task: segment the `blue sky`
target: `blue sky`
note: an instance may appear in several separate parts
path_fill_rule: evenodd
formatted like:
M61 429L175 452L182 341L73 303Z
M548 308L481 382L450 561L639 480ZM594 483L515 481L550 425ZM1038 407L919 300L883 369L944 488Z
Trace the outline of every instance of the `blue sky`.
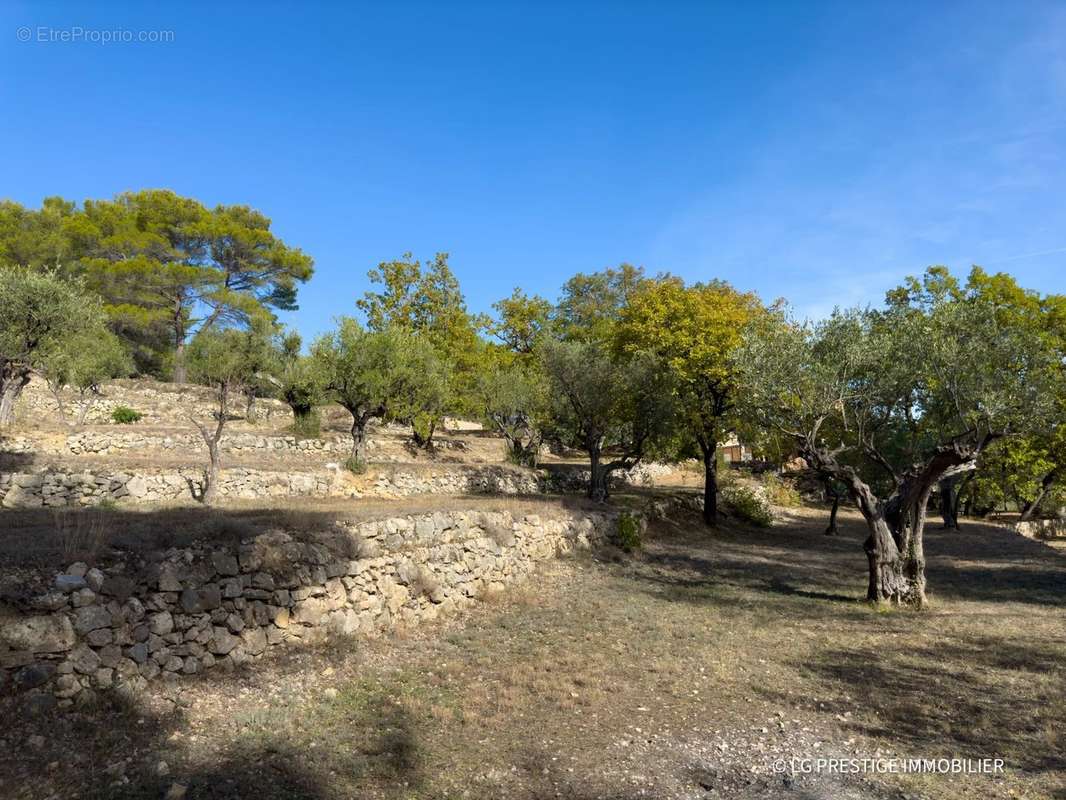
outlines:
M249 203L271 216L280 235L316 258L316 274L287 320L309 335L323 330L367 288L366 270L407 250L423 258L447 250L473 310L484 310L517 285L552 298L569 275L627 261L697 280L723 278L770 299L787 296L801 314L820 316L837 304L876 302L903 276L937 262L965 271L973 262L1012 272L1033 289L1066 292L1066 4L1037 2L655 3L200 4L136 5L6 2L0 10L1 195L33 206L50 193L80 200L138 188L167 187L209 203ZM39 41L78 27L88 30L173 31L169 44Z

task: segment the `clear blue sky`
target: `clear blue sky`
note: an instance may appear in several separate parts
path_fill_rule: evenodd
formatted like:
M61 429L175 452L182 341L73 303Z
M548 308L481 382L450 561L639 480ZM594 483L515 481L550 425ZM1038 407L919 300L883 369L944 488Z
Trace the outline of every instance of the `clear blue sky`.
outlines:
M80 200L138 188L167 187L209 203L249 203L271 216L280 235L316 258L316 276L300 293L301 310L286 317L307 335L323 330L367 288L366 270L409 249L422 258L447 250L473 310L483 310L517 285L552 298L567 276L627 261L697 280L720 277L770 298L786 295L802 314L821 315L838 303L877 302L900 277L939 262L964 271L972 262L1010 271L1041 291L1066 291L1066 4L1034 2L542 3L198 4L4 3L0 9L1 195L33 206L50 193ZM173 42L152 44L37 41L73 28L173 31ZM31 42L18 41L19 27L30 27Z

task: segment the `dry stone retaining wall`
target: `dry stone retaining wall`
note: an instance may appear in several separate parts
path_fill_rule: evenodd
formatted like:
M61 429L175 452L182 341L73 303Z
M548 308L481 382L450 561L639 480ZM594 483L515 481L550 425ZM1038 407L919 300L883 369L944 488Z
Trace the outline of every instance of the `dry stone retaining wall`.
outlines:
M368 635L399 625L413 625L453 611L530 574L538 561L604 540L618 524L612 514L561 510L556 518L502 511L451 511L342 524L329 531L299 539L280 531L267 532L232 549L213 543L166 551L146 560L132 557L102 570L77 563L55 577L50 591L4 607L0 627L0 684L6 692L32 692L33 702L43 708L90 699L100 690L140 691L151 680L173 681L212 668L230 669L261 656L271 647L291 642L315 643L331 635Z
M541 478L534 472L505 466L460 465L414 470L391 469L354 477L336 465L325 469L305 471L235 468L222 470L218 493L223 497L253 499L293 496L312 497L399 497L423 494L534 494L542 490ZM15 508L92 506L103 502L126 503L150 503L194 500L200 492L204 474L203 469L187 468L169 471L147 472L54 469L39 472L0 473L0 508Z

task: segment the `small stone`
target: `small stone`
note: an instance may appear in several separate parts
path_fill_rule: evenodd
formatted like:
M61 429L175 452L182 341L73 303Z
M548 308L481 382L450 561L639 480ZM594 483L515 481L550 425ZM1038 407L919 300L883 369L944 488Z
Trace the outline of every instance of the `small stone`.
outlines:
M224 552L216 551L211 556L212 563L216 571L223 576L236 576L239 572L239 568L237 560L233 555Z
M226 655L241 641L224 628L220 627L214 627L212 637L208 644L208 648L210 652L216 655Z
M84 577L67 574L61 574L56 577L54 583L57 590L64 593L70 593L87 587L87 583Z
M78 633L85 634L96 629L110 626L112 621L110 613L104 607L96 605L80 607L75 613L75 617L74 628Z
M183 784L175 782L171 784L171 785L163 797L163 800L184 800L187 792L187 787Z
M158 580L158 587L161 592L176 592L180 591L182 587L175 570L171 566L166 566L160 572Z
M80 577L84 577L89 569L88 565L83 562L76 562L68 568L67 573L69 575Z
M96 594L90 588L86 587L73 592L71 596L71 603L76 608L92 605L96 600Z
M45 738L41 735L32 735L27 740L27 744L34 749L42 749L45 743Z
M46 663L38 663L24 667L17 672L14 679L15 688L20 691L36 688L45 684L55 673L55 669L54 665Z
M138 664L143 664L147 661L148 655L148 645L144 642L139 642L128 648L126 652L129 657Z
M113 683L113 671L111 668L101 667L94 672L94 684L97 688L104 689L108 689L112 687Z
M175 655L171 655L166 660L162 666L166 670L170 672L178 672L183 668L184 664L183 659Z
M172 615L167 611L163 611L149 616L149 627L151 632L162 637L172 632L174 628L174 621Z
M70 653L69 659L73 666L75 671L81 674L90 674L96 670L100 665L100 659L97 653L89 647L85 645L81 645Z
M95 592L99 592L103 585L105 580L105 576L103 572L93 567L92 569L88 570L84 577L88 587Z
M113 633L111 629L107 627L103 627L89 632L86 637L87 642L94 647L102 647L110 644L113 640Z
M100 593L110 597L118 598L121 603L132 595L136 587L135 581L127 577L119 575L108 575L99 590Z

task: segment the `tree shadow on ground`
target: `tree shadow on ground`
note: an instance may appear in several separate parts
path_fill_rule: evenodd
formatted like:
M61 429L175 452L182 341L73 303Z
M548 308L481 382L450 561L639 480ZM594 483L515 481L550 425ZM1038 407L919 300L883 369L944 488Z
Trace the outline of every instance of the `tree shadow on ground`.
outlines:
M808 517L800 527L783 526L772 529L744 528L733 525L703 536L692 534L693 524L683 534L680 527L659 525L643 558L633 563L630 573L648 583L671 590L670 596L678 601L707 602L706 590L725 585L780 595L843 603L865 600L867 560L862 545L867 532L861 520L841 518L841 535L826 538ZM1003 527L969 522L963 533L934 531L926 536L927 576L932 599L1066 606L1066 556L1043 542L1031 540ZM703 589L703 595L686 590Z
M908 756L1004 757L1009 769L1056 772L1066 770L1066 752L1058 741L1066 727L1066 699L1061 681L1063 650L1035 642L993 636L942 641L930 647L834 649L819 652L814 660L792 665L842 699L828 705L822 692L805 701L810 710L855 712L845 725L856 733L898 742ZM794 706L796 696L762 691L772 702Z
M75 796L87 800L159 800L174 783L184 787L186 800L228 800L241 797L257 800L335 800L361 795L383 798L405 798L426 781L418 725L402 705L386 695L363 696L357 709L338 708L347 724L342 729L351 735L342 748L314 740L314 730L295 737L282 724L293 710L266 706L259 712L235 713L222 737L208 735L209 741L225 741L219 749L192 746L197 737L188 715L179 705L160 712L159 694L128 698L109 692L94 703L64 711L30 713L24 697L0 700L0 711L10 722L6 734L22 744L0 752L0 796L14 800ZM186 690L203 680L229 686L231 693L256 687L254 672L226 676L194 677L181 682Z

